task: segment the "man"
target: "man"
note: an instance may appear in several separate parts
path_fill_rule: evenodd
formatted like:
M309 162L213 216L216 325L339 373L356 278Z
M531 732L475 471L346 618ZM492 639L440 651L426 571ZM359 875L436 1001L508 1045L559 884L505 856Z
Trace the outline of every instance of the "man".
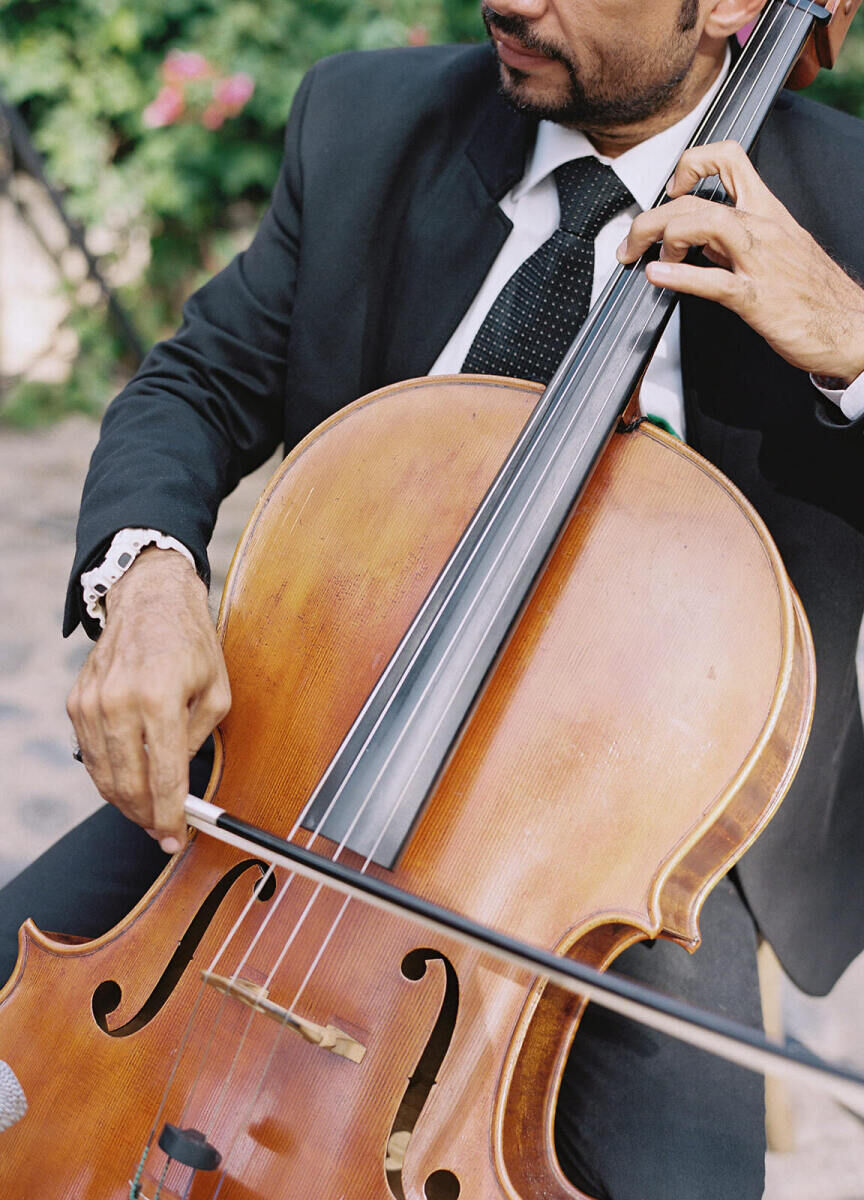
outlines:
M484 10L493 45L349 56L319 64L300 88L289 125L285 165L270 210L251 249L190 301L181 333L155 351L107 415L85 493L66 628L82 617L82 573L92 620L106 608L106 626L68 704L86 764L102 794L173 853L183 844L187 762L230 705L228 682L206 607L206 546L218 501L283 438L289 445L351 399L395 380L469 363L486 318L508 277L546 242L558 222L554 172L564 162L597 152L649 198L631 197L596 235L595 293L611 230L622 262L663 239L661 261L648 269L651 282L694 296L682 307L681 348L674 338L642 397L651 412L664 404L691 440L739 483L766 516L813 622L823 686L811 749L783 813L740 871L746 899L796 979L815 990L826 989L861 945L861 900L855 882L864 854L860 779L864 754L853 662L864 575L860 490L864 293L794 219L810 225L848 270L864 273L857 212L823 181L846 179L850 196L860 195L864 137L857 122L785 100L764 135L757 160L768 186L733 146L688 153L669 186L675 202L631 220L659 189L727 65L728 40L759 12L760 0L500 0ZM556 1138L565 1171L599 1200L762 1195L762 1084L722 1064L611 1018L589 1012L563 1084ZM93 934L124 912L164 860L107 810L4 893L2 919L31 914L44 926ZM724 880L703 912L704 948L693 959L668 944L634 948L620 963L631 974L758 1024L754 921L737 885ZM735 210L686 197L694 182L718 170L736 203ZM74 853L75 877L51 909L39 880ZM86 867L108 846L121 868L107 884ZM691 245L703 245L716 266L692 267L680 260ZM807 888L783 875L817 855ZM838 897L849 895L841 927L827 937ZM806 373L832 378L825 401Z

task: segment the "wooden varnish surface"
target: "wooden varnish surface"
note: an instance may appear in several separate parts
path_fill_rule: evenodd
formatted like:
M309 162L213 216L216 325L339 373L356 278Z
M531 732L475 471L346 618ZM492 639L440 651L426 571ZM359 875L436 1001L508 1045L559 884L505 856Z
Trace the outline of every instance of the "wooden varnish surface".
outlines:
M703 893L736 855L771 813L787 768L778 754L753 755L772 732L794 757L804 740L810 680L806 636L785 580L758 521L691 451L642 428L614 439L505 650L393 874L396 883L544 946L581 946L587 960L605 963L630 939L665 932L693 944ZM408 1200L422 1200L429 1176L451 1171L465 1200L574 1196L557 1171L549 1141L550 1105L576 1007L471 952L351 903L331 934L343 901L330 894L316 900L269 989L273 1002L290 1007L324 938L331 938L295 1009L307 1020L335 1024L367 1047L362 1064L351 1063L276 1030L271 1020L208 991L183 1056L176 1050L199 985L191 966L154 1019L129 1038L111 1038L96 1027L89 1009L96 984L115 978L124 995L108 1023L115 1029L139 1010L206 895L238 856L199 837L172 866L174 889L153 889L125 928L84 947L54 947L30 927L20 968L0 1004L0 1057L14 1060L32 1111L2 1142L0 1194L55 1200L121 1200L171 1070L180 1061L164 1119L197 1126L228 1156L221 1200L392 1200L383 1162L396 1111L437 1020L444 992L444 966L433 959L422 978L406 978L401 967L410 952L427 945L451 961L460 985L455 1026L408 1148L402 1182ZM537 388L464 380L416 382L360 401L301 444L257 509L227 586L221 627L235 702L227 722L214 802L276 832L287 833L536 402ZM260 985L313 893L297 880L240 974ZM231 891L201 943L195 966L207 966L257 877L251 867ZM16 1036L62 1066L52 1076L6 1049L13 1014ZM191 1198L211 1200L217 1181L200 1173ZM245 1032L247 1051L222 1091L238 1039ZM240 963L234 944L216 969L225 976ZM273 900L253 905L252 928L262 924ZM302 839L324 853L334 849L305 832ZM167 1196L182 1178L174 1167Z

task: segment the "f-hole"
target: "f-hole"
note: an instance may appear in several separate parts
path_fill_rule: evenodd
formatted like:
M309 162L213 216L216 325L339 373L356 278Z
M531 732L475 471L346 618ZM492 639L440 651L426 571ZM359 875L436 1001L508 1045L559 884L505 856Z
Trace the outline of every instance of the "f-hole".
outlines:
M410 952L402 961L401 970L404 977L412 981L423 980L429 961L441 961L445 972L444 994L438 1017L404 1094L393 1124L388 1142L388 1158L385 1164L389 1188L395 1200L405 1200L402 1178L402 1163L410 1136L425 1105L451 1043L459 1007L459 984L456 972L449 960L437 950L418 948ZM428 1177L424 1185L425 1200L457 1200L461 1190L457 1177L449 1171L437 1170Z
M95 1021L103 1032L114 1038L126 1037L145 1027L158 1013L170 997L193 958L199 944L228 893L240 877L251 869L256 869L263 878L269 869L266 863L258 859L248 859L238 864L214 886L193 918L159 980L139 1011L123 1025L113 1029L108 1026L108 1016L119 1007L122 1000L122 989L115 980L107 980L98 985L93 994L91 1005ZM275 890L275 880L272 871L258 892L256 899L263 902L269 901Z

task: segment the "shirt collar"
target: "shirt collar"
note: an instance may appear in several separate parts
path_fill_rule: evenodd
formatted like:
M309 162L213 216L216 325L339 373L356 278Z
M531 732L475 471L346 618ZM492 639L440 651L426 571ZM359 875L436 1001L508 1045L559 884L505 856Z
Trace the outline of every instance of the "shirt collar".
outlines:
M643 210L652 206L722 84L729 70L731 56L728 47L724 64L716 80L694 109L672 126L638 144L614 159L599 154L584 133L547 120L539 122L534 148L526 170L520 182L513 188L512 198L517 201L563 163L580 157L591 156L612 167Z

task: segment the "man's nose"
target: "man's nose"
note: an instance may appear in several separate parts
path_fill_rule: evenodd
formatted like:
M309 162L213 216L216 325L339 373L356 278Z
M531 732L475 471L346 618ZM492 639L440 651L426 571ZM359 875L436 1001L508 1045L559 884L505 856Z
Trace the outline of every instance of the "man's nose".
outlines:
M518 16L530 21L536 20L545 13L548 7L548 0L495 0L492 4L486 3L485 8L493 23L496 14L502 17L509 17Z

